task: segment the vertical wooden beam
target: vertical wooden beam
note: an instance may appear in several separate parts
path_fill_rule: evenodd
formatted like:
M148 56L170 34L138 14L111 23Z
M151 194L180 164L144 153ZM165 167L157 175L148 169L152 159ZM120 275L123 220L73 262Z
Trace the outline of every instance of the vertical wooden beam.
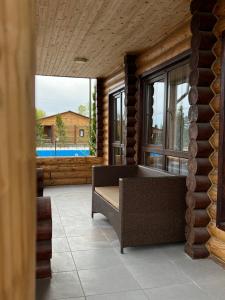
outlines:
M103 102L104 94L103 79L101 78L97 78L97 93L96 114L97 118L96 123L96 153L97 157L102 157L103 155Z
M0 150L0 271L0 299L9 300L34 300L35 288L35 257L36 219L35 154L35 142L34 127L35 113L34 115L33 70L34 61L33 50L34 46L32 24L32 1L28 0L0 0L0 141L1 145Z
M136 63L136 55L126 55L124 59L125 75L125 112L126 116L125 127L125 135L126 139L125 146L125 165L131 165L136 164L136 157L135 159L136 151L136 109L137 99L136 94L137 90Z
M213 131L210 123L213 113L209 104L213 97L213 93L210 87L215 77L211 69L211 67L215 59L212 49L216 40L213 31L216 20L212 12L216 2L217 1L211 0L206 1L202 0L193 0L191 3L191 11L192 15L191 26L192 37L191 44L191 48L192 52L190 65L191 69L190 78L190 85L191 87L189 95L190 108L189 112L190 126L189 133L190 139L189 152L190 156L189 161L189 174L187 178L187 185L188 191L186 199L187 204L186 219L186 236L187 242L185 248L186 252L193 258L202 258L207 257L209 253L206 247L206 243L210 237L207 227L210 220L207 210L210 200L207 193L211 185L208 175L212 169L209 158L213 151L212 147L209 141Z

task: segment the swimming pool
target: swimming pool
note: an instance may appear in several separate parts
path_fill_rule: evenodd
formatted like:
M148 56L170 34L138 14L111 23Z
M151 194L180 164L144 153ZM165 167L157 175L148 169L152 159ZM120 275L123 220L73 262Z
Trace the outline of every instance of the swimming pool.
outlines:
M66 157L70 156L74 157L83 156L89 156L90 154L90 150L88 149L55 149L37 149L36 151L36 155L39 157L56 157L54 156L61 157Z

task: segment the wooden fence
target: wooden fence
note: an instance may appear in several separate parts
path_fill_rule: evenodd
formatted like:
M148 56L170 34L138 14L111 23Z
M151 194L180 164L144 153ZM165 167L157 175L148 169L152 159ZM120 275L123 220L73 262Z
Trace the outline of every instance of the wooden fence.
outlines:
M58 157L50 158L37 158L37 167L43 168L44 172L44 185L47 186L65 185L86 184L91 183L92 171L92 165L98 165L102 164L102 158L87 156L89 157L64 157L56 158Z

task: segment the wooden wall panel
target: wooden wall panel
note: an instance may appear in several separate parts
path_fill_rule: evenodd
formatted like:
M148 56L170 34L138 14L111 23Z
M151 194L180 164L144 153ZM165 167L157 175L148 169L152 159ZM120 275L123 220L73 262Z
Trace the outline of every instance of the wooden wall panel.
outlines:
M217 18L217 22L214 28L214 33L217 39L213 49L216 59L212 67L212 69L215 75L215 79L212 85L212 89L214 93L214 96L210 104L214 114L211 123L214 131L210 139L210 142L213 148L213 153L210 158L213 169L209 175L209 178L211 182L211 186L208 194L211 201L211 205L209 206L208 211L211 221L208 226L211 237L207 244L209 252L225 262L225 232L217 228L216 225L217 192L218 176L218 156L219 116L221 96L220 92L220 88L221 66L222 33L225 29L225 0L218 0L216 6L214 10L214 14Z
M36 228L36 203L35 170L35 140L34 127L35 129L34 97L33 88L34 80L33 76L34 72L34 59L33 50L32 1L28 0L0 0L0 97L0 139L1 143L0 152L0 262L0 299L5 300L35 300L35 250Z
M83 184L87 184L91 183L92 177L92 166L102 164L102 157L94 157L88 156L90 157L67 157L59 158L53 157L55 158L37 158L37 167L43 168L44 172L44 186L68 185Z
M153 46L148 49L142 53L138 56L136 61L137 69L137 74L140 75L169 60L186 51L190 49L191 43L190 19L190 17L186 18L184 23L179 26L164 39L161 40Z

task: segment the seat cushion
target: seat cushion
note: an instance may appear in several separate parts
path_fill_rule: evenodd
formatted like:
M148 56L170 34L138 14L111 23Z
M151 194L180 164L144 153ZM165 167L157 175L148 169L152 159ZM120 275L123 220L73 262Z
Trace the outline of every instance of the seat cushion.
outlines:
M119 186L105 186L103 187L95 187L95 191L101 196L108 202L113 206L118 209L119 209Z

